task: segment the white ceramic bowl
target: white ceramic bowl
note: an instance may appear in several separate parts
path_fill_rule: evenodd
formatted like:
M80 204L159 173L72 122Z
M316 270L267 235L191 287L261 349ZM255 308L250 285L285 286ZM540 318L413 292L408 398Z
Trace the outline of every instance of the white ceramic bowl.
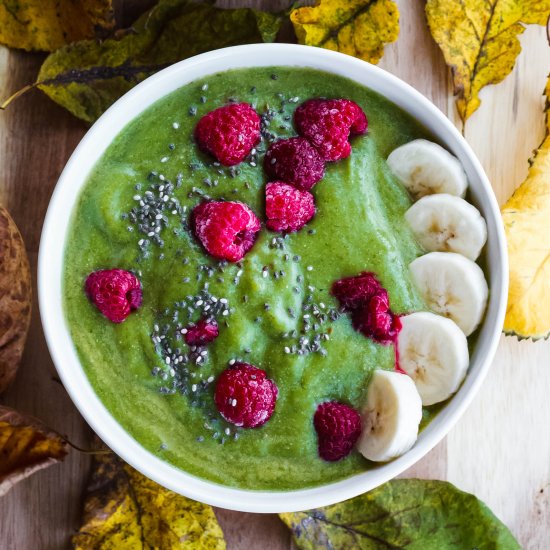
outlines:
M419 460L443 438L463 413L478 390L491 364L502 328L507 294L507 253L499 209L488 179L471 149L456 129L438 109L415 89L380 68L346 55L318 48L284 44L262 44L233 47L206 53L173 65L142 82L116 102L91 128L75 150L60 177L50 202L41 238L38 275L39 304L47 343L60 377L76 406L93 429L121 457L144 474L165 487L196 500L230 509L253 512L272 512L295 511L332 504L368 491L398 475ZM62 290L62 269L65 243L72 210L92 168L118 133L145 109L164 96L194 80L232 68L273 65L309 67L347 77L378 92L412 115L437 137L461 161L470 182L471 197L486 219L488 227L487 260L490 296L486 317L473 353L468 374L460 390L420 435L414 447L400 458L344 480L305 490L278 492L239 490L200 479L176 468L147 451L122 428L98 398L84 372L72 342L63 309Z

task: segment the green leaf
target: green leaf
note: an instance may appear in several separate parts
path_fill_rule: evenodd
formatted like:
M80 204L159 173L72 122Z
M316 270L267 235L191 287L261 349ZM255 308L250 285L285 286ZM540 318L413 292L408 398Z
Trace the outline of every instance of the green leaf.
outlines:
M522 550L511 533L486 506L474 496L459 490L448 482L411 479L396 479L385 484L368 493L336 505L304 512L279 514L281 518L293 532L295 541L300 549L341 549L356 548L372 550L398 549L417 550L439 550L455 548L459 550Z
M260 42L272 42L275 38L282 20L275 15L250 9L221 9L213 7L210 2L195 2L191 0L161 0L157 5L138 19L130 29L122 32L120 36L100 42L89 40L73 43L48 56L40 70L37 85L52 99L83 120L91 122L98 118L112 103L136 84L157 71L175 62L206 51L233 45Z

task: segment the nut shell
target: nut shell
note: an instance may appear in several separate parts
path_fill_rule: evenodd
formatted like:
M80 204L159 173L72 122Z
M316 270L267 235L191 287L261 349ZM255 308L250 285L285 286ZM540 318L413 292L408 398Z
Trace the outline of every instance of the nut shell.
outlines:
M0 205L0 394L5 391L14 378L20 362L24 347L30 322L32 295L30 270L29 263L22 237L15 223L5 208Z

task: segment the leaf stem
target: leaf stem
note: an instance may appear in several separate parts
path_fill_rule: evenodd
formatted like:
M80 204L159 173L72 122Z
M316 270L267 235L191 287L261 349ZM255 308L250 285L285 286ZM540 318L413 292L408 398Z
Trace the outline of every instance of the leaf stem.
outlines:
M65 436L61 438L72 448L79 452L84 454L99 455L105 455L113 452L109 449L85 449L80 447L73 443Z
M39 83L35 82L35 83L24 86L24 87L17 91L9 97L1 104L0 105L0 110L5 110L11 102L15 100L30 90L36 87Z

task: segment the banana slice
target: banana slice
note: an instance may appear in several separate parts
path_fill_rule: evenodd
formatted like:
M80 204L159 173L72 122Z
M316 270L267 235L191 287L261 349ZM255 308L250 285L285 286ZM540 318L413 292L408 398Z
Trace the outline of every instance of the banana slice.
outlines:
M399 334L397 343L399 359L399 365L413 380L421 397L423 405L428 406L445 400L456 392L466 373L469 363L468 345L465 335L455 323L449 319L429 312L416 312L400 318L402 323L402 328Z
M486 307L488 295L488 286L481 268L474 262L459 254L448 252L431 252L414 260L409 266L412 279L430 309L436 313L453 320L462 330L467 337L480 325Z
M399 456L408 451L414 444L418 435L419 424L422 416L422 403L417 389L413 381L409 376L395 372L380 370L376 370L373 374L367 390L366 404L362 413L362 432L357 444L358 449L368 460L384 462Z
M437 144L423 139L417 139L395 149L388 157L387 162L390 168L399 181L404 185L413 197L417 199L423 196L438 193L444 193L464 197L468 185L466 175L460 162L444 148Z
M421 246L428 251L436 251L455 252L461 254L474 261L477 259L487 239L487 230L485 221L478 210L472 205L463 199L449 194L436 194L422 198L412 205L405 214L406 219Z

